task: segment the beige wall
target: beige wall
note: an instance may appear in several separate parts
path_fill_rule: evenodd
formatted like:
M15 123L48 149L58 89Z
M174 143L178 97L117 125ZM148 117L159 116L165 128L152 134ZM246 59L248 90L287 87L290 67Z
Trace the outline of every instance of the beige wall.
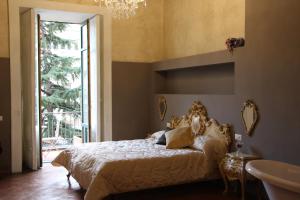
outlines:
M143 8L139 9L136 16L126 20L113 20L112 29L112 54L114 62L115 61L149 62L161 60L163 53L163 0L148 0L147 8ZM1 0L0 5L0 57L9 57L8 39L7 0ZM70 3L77 3L93 5L95 4L93 0L54 0L56 1Z
M8 26L8 12L7 1L5 0L0 0L0 57L9 57L9 46L8 39L9 41Z
M119 20L114 20L112 29L113 33L112 37L112 41L113 59L114 61L149 62L161 60L163 55L163 16L164 0L147 0L147 7L139 9L137 15L129 19Z
M241 36L244 37L245 33L245 0L165 0L164 19L165 24L164 29L164 58L175 58L199 54L211 52L225 49L225 40L229 37L237 37Z
M147 62L157 61L162 59L163 51L163 7L164 0L147 0L147 7L138 9L137 15L129 19L117 20L118 19L113 20L112 27L112 55L113 61ZM95 5L94 0L53 0L55 1L86 4Z
M225 49L225 40L229 37L245 36L245 0L147 0L147 8L140 8L135 16L129 19L124 20L113 20L112 29L112 55L114 61L147 62L157 61L166 58L175 58L211 52ZM0 0L0 57L9 57L8 38L7 0ZM57 1L71 3L78 3L94 5L94 0L54 0Z

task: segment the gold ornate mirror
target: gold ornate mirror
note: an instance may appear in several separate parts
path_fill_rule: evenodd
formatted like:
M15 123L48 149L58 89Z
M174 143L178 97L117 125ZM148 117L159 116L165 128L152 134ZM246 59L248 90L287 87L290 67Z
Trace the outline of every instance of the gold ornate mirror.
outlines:
M257 123L258 119L258 112L257 107L253 101L249 100L247 100L244 104L241 112L243 124L244 124L246 132L250 137Z
M164 120L167 109L167 107L166 98L164 96L160 96L159 99L159 104L158 102L159 106L158 104L159 108L160 120L162 121Z

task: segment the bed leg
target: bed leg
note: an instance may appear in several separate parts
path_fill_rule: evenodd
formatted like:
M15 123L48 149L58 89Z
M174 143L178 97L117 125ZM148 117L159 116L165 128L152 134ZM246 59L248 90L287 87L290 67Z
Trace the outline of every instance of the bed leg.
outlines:
M71 174L71 172L67 172L69 173L66 175L69 181Z

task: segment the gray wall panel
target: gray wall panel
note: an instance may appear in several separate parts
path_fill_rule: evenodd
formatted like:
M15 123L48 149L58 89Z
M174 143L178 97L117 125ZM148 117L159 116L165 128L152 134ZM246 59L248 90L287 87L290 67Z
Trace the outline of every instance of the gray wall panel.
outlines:
M230 96L224 95L166 95L168 104L167 119L173 114L180 115L185 114L192 101L199 100L207 107L209 116L215 118L221 122L233 123L236 133L243 133L244 142L245 142L244 150L256 153L267 159L273 159L293 163L299 165L300 139L300 81L299 77L300 73L300 6L300 1L296 0L246 0L246 46L235 51L235 95ZM252 99L257 103L260 114L260 120L256 128L252 137L248 137L244 132L240 115L241 106L246 99ZM165 125L165 122L159 123L157 109L153 109L151 118L152 130L157 130ZM153 107L156 108L156 99L153 95Z
M150 98L151 74L151 64L141 63L113 62L112 69L112 90L113 102L112 106L113 112L113 140L122 140L142 138L146 137L150 130L150 117L149 112L151 100Z
M0 174L3 173L8 173L12 170L10 170L11 162L11 128L11 105L10 98L11 100L10 93L10 65L9 58L0 58L0 91L1 95L0 100L0 115L3 116L3 121L0 122L0 141L2 148L2 152L0 155Z

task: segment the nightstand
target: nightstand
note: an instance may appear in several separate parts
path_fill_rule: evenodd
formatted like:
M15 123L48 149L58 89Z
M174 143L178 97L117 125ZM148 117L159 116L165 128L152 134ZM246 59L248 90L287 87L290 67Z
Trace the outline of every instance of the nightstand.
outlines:
M245 169L245 166L247 162L253 160L260 159L260 157L253 155L241 153L234 152L232 153L227 153L226 155L219 164L219 169L221 174L224 181L225 187L224 193L228 193L228 181L238 180L241 184L241 190L242 200L246 199L245 198L245 189L247 178L247 173Z

